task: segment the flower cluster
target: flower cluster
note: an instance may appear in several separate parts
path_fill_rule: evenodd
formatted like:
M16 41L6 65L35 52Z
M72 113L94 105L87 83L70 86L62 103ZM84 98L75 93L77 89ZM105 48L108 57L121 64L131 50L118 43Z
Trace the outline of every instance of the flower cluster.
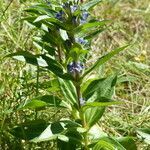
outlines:
M64 14L65 14L61 9L58 13L57 12L55 17L59 20L62 21L64 18Z
M88 42L88 40L86 40L83 38L75 38L75 41L80 44L82 45L86 45Z
M85 99L83 98L78 99L80 100L80 104L82 107L85 103Z
M71 6L70 7L72 13L73 13L78 10L78 5L73 5Z
M80 19L80 24L86 23L87 19L89 15L90 14L86 11L83 11L82 15Z
M49 5L52 3L48 0L43 0Z
M83 64L80 62L71 62L71 63L67 65L67 69L69 73L77 73L75 72L81 73L84 68Z

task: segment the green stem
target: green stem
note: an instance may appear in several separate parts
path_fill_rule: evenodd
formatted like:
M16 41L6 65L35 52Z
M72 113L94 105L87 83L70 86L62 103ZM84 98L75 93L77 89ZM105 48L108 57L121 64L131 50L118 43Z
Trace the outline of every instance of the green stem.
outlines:
M58 55L59 63L62 63L62 59L61 56L62 58L61 53L61 46L59 46L57 47L58 51Z
M80 115L81 120L82 124L82 127L85 128L86 128L86 123L85 118L83 114L83 112L81 108L80 98L82 98L81 90L80 77L79 73L77 72L75 72L75 79L76 83L75 84L77 96L78 104ZM88 141L87 132L85 132L83 136L84 136L84 141L85 147L84 145L84 150L88 150Z
M39 92L39 66L37 66L37 71L36 84L36 96L38 96ZM37 119L38 113L38 112L39 111L35 110L35 119Z

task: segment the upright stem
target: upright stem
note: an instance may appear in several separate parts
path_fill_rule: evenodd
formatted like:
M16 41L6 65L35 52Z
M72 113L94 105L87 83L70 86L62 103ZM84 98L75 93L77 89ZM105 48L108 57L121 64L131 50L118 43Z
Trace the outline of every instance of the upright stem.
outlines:
M59 63L63 62L62 61L61 54L61 46L60 45L56 48L58 48L58 55Z
M86 125L85 118L82 111L81 106L80 98L82 98L81 89L80 83L79 79L80 81L80 76L78 72L75 72L75 79L76 83L75 84L77 96L78 101L78 105L80 114L81 121L82 123L82 127L85 128L86 128ZM87 133L86 131L83 135L84 137L84 141L85 147L84 145L84 150L88 150L88 140Z
M39 66L37 66L37 71L36 84L36 98L38 96L39 92ZM35 119L37 119L38 113L37 109L36 111L35 109Z

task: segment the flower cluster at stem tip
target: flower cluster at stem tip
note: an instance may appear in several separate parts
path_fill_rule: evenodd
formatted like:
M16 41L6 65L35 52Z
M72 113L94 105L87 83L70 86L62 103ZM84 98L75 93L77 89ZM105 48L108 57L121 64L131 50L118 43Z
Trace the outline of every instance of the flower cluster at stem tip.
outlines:
M80 104L82 107L85 103L85 99L83 98L78 99L80 100Z
M84 68L84 65L80 62L71 62L71 63L67 65L67 69L69 73L77 73L75 72L80 73L81 73Z
M66 2L62 4L62 8L65 10L61 10L58 12L57 12L55 16L58 20L63 21L64 19L65 12L63 11L66 10L67 12L69 9L72 15L73 24L77 24L79 21L79 25L80 24L82 24L86 23L89 16L89 13L85 10L81 10L81 15L81 16L75 16L74 13L78 10L80 10L80 9L79 5L75 4L76 5L71 5L70 2ZM79 19L79 20L78 22L78 17L80 18Z
M82 45L86 45L88 42L88 40L86 40L83 38L75 38L75 41L80 44Z
M57 13L56 12L56 16L55 16L58 20L63 21L64 12L61 10Z

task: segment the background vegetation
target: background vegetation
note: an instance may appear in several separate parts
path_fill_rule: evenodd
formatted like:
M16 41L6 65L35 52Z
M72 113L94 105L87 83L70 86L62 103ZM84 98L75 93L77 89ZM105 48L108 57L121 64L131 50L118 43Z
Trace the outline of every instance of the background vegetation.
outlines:
M111 19L112 22L110 27L93 41L93 50L91 59L89 62L89 66L95 59L95 58L106 53L115 47L121 46L127 43L132 43L133 46L114 58L108 63L95 72L96 75L103 76L112 72L118 72L119 78L116 90L116 98L124 102L122 105L110 107L105 115L99 123L100 127L108 133L112 135L118 135L116 136L125 135L136 136L136 128L150 128L150 108L149 104L150 92L150 66L150 44L149 40L150 36L150 4L149 0L103 0L103 2L92 11L100 19ZM37 144L30 144L22 140L15 139L9 132L10 128L27 120L31 120L37 117L49 120L53 120L57 118L60 118L67 114L67 112L57 111L51 109L43 110L37 113L30 111L15 111L15 109L19 103L38 94L36 90L37 84L37 75L35 67L10 59L4 59L4 56L10 53L20 50L39 51L35 47L32 41L34 35L38 34L37 31L27 25L27 23L21 21L21 18L26 16L26 14L23 10L29 6L33 2L38 2L35 0L28 1L22 0L0 0L0 77L0 149L4 150L7 149L39 149L48 148L54 149L55 143L49 143L49 142ZM39 85L40 93L44 92L45 87L47 92L51 92L53 89L49 81L49 74L43 75L40 71ZM135 138L139 150L148 150L148 145L138 138Z

